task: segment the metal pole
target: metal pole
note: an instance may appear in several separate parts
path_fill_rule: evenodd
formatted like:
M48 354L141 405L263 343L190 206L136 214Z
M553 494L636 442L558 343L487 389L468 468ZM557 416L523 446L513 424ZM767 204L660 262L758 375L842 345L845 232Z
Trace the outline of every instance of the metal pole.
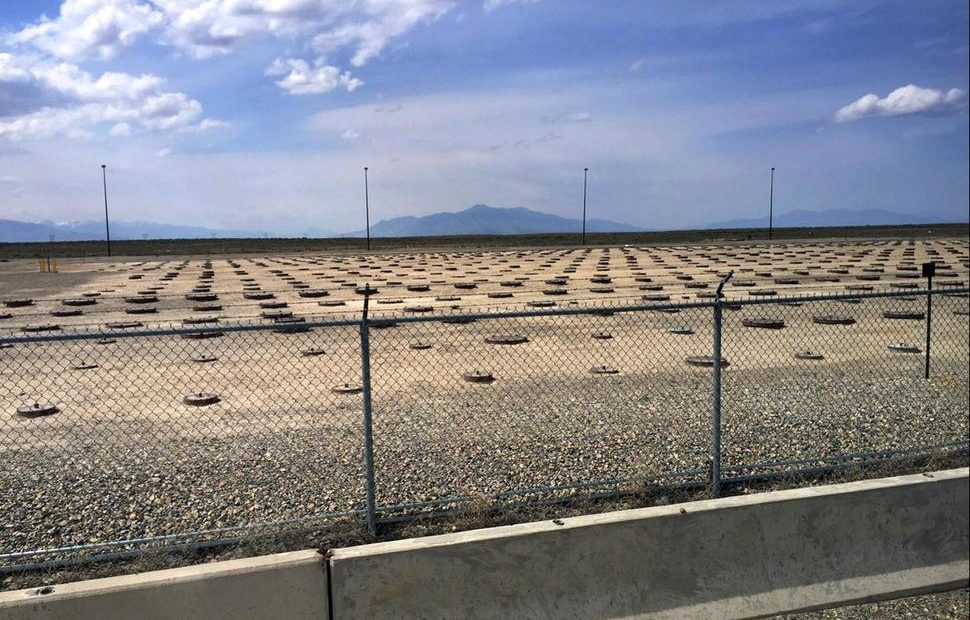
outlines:
M721 476L721 383L722 317L723 309L722 305L723 287L733 275L733 270L722 281L716 290L714 310L713 363L713 401L711 475L712 496L716 498L720 496Z
M369 226L369 202L368 179L368 167L364 166L365 190L365 209L366 231L366 247L369 252L371 248Z
M587 178L588 168L584 168L584 178L583 201L583 211L582 234L582 245L585 246L586 244L586 221L587 199Z
M775 169L774 167L771 168L770 185L770 190L769 213L769 242L773 237L773 178Z
M932 311L932 276L928 276L927 281L926 319L925 350L924 375L924 379L928 379L930 370L930 357L931 335Z
M111 256L109 223L108 212L108 205L106 185L106 164L102 164L103 182L104 203L105 209L106 244L107 246L107 257Z
M366 518L368 530L372 535L376 533L376 505L375 478L373 456L373 437L369 337L368 308L370 295L365 295L362 319L360 325L361 360L364 434L364 449L366 488Z

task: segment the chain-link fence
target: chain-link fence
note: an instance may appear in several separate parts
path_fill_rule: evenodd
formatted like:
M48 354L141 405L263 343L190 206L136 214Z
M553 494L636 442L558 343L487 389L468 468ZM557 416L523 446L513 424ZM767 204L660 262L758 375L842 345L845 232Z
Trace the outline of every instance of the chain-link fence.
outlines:
M583 488L614 488L634 480L686 471L695 476L702 472L707 458L710 399L709 379L685 364L686 356L709 354L712 335L708 307L675 306L639 311L603 308L568 313L507 313L501 317L460 315L442 319L401 320L370 332L373 375L373 414L378 502L405 511L409 504L496 495L515 491L540 495L576 493Z
M358 324L241 325L206 328L75 333L11 342L0 354L4 405L19 412L0 424L2 524L0 547L11 561L21 552L51 548L105 551L156 540L176 542L219 539L260 529L325 524L363 509L364 464L361 458L360 348Z
M801 300L765 300L728 305L723 316L722 354L726 361L722 383L722 460L731 473L751 474L790 468L792 461L802 461L802 466L853 453L902 451L919 447L965 443L968 435L968 340L967 301L965 297L910 292L868 297L833 296ZM927 323L928 300L933 299L933 322Z
M0 421L0 559L5 567L71 556L171 543L200 544L272 529L319 528L349 521L375 524L448 510L485 498L501 504L613 493L645 484L710 483L715 494L723 481L915 451L967 446L968 427L968 290L951 288L934 291L904 290L781 299L762 289L743 299L706 299L685 303L646 299L633 306L598 306L434 315L429 307L404 306L398 312L337 321L264 323L19 335L0 337L0 404L15 414Z

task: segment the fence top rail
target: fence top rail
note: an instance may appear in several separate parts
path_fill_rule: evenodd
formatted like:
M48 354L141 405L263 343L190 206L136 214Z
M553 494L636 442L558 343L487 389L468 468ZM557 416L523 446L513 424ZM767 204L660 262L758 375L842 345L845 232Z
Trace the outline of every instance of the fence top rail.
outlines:
M418 316L382 315L378 318L369 318L368 323L416 323L439 322L453 320L486 320L491 319L599 315L660 311L672 309L687 309L712 308L716 303L712 300L673 302L657 302L622 305L598 305L536 309L480 312L455 312L448 314L438 314Z
M115 339L145 337L177 336L189 334L209 333L254 332L270 331L289 328L300 329L359 326L360 319L309 321L297 323L230 323L214 325L152 327L145 329L99 329L72 331L65 330L54 334L38 335L34 334L21 336L0 335L0 344L16 344L100 339L108 338Z
M641 303L625 305L601 305L479 312L461 312L416 316L404 316L397 314L382 314L378 317L308 321L297 323L230 323L213 326L171 326L142 329L97 329L78 331L62 331L55 334L0 335L0 344L21 344L89 340L107 338L161 337L203 333L260 332L290 328L299 329L329 328L394 323L426 323L459 320L479 320L616 314L688 309L712 308L718 303L714 298L694 301ZM858 291L828 294L812 294L721 299L720 303L726 305L765 305L797 302L806 303L853 299L858 300L923 296L970 296L970 288L951 287L873 291Z
M970 288L965 287L959 288L950 286L931 289L924 288L872 291L852 291L841 293L812 293L800 295L773 296L738 298L724 298L723 303L747 305L759 305L792 302L811 302L834 301L850 299L857 299L862 300L871 299L909 297L930 295L937 296L956 296L970 294Z
M680 309L713 308L717 302L712 298L704 300L676 302L677 301L642 303L623 305L601 305L564 308L478 312L456 312L449 314L439 314L416 316L405 316L397 314L381 314L379 318L373 316L367 321L372 324L379 323L415 323L436 322L460 319L466 320L543 317L631 313ZM761 298L721 298L720 303L726 305L757 305L796 302L806 303L850 299L872 299L910 297L931 294L935 296L950 296L970 294L970 288L946 287L929 291L925 289L913 289L870 291L852 291L845 293L792 295Z
M127 338L161 336L177 336L187 334L270 331L287 328L300 329L358 326L363 322L373 325L378 324L410 322L437 322L458 319L467 320L582 315L598 315L628 312L660 311L665 309L708 308L714 306L714 300L705 301L656 303L617 306L586 306L571 308L559 308L522 310L498 312L457 312L427 316L402 316L395 314L382 314L377 317L332 320L308 321L296 323L231 323L201 326L162 326L143 329L97 329L73 331L64 330L54 334L0 335L0 343L16 344L115 338Z

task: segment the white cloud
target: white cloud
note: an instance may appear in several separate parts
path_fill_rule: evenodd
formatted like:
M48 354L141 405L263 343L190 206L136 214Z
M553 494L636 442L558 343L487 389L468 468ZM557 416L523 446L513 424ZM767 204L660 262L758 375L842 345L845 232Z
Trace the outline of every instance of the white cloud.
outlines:
M319 56L313 67L294 66L279 84L289 94L313 94L331 91L339 85L352 91L363 83L338 67L326 64L324 58L338 51L349 50L351 66L361 67L384 51L392 40L403 35L418 25L432 22L451 10L456 4L451 0L182 0L64 0L56 18L42 16L38 21L7 37L6 42L12 45L29 46L58 58L74 62L89 59L109 60L147 33L154 32L156 41L198 59L228 54L248 43L265 38L275 38L311 47Z
M179 129L179 133L203 133L211 130L226 129L233 125L229 122L219 119L206 118L198 123L186 126Z
M354 67L361 67L381 53L393 39L399 37L418 25L435 21L454 7L454 2L443 0L368 0L361 3L359 12L341 16L314 36L311 47L321 54L328 54L350 45L355 49L350 62Z
M920 87L910 84L895 90L884 98L872 93L866 95L838 110L835 116L836 122L849 122L869 117L887 117L918 114L931 115L941 115L956 112L964 106L966 101L966 93L957 87L946 91Z
M75 60L89 58L105 60L115 57L121 48L129 46L143 34L161 25L165 17L150 4L128 0L63 0L58 18L50 19L45 16L35 23L10 36L8 41L15 44L29 44L56 57Z
M284 76L275 83L287 93L294 95L303 95L325 93L342 86L350 93L363 84L361 80L355 78L348 72L341 73L339 67L323 64L323 59L318 59L312 67L303 59L282 59L278 58L265 71L266 76Z
M115 125L109 130L109 135L113 137L125 137L129 136L131 132L131 128L129 124L123 122Z
M246 42L267 36L279 36L292 37L311 28L320 17L324 3L304 0L204 0L152 0L164 14L166 19L161 36L162 41L195 58L207 58L230 53L234 48Z
M505 6L518 5L523 5L536 4L542 0L485 0L483 3L483 10L486 12L490 12Z
M646 58L641 57L630 65L629 70L632 72L638 72L645 66L646 62Z
M288 39L313 38L313 47L323 54L348 46L353 47L352 65L361 66L381 52L393 38L400 36L419 24L435 20L452 9L455 3L450 0L360 0L353 2L328 0L64 0L58 16L53 19L44 17L9 37L9 43L29 44L50 54L69 60L88 58L109 59L149 31L158 31L160 41L196 58L205 58L227 54L244 43L269 36Z
M174 152L171 148L166 147L161 149L156 152L156 156L160 158L164 158L169 156Z
M360 136L359 132L358 132L352 128L349 128L341 134L341 138L348 141L352 141L358 139Z
M0 122L0 138L17 140L58 135L86 139L97 134L102 124L110 124L109 135L116 136L130 135L134 126L147 130L174 130L192 127L207 122L202 118L202 104L182 93L162 90L163 79L149 74L138 76L117 72L106 72L96 78L71 63L55 63L26 56L3 54L0 58L0 89L6 83L16 82L29 84L32 88L32 110Z
M26 82L31 80L31 73L27 70L15 63L15 59L12 54L0 52L0 83L5 83Z
M44 86L69 97L82 101L90 102L94 101L139 100L157 91L163 80L156 76L151 75L133 76L125 73L111 72L104 73L96 80L73 64L61 63L55 65L28 60L30 74Z
M61 134L73 138L88 138L92 135L90 131L84 128L91 125L96 114L91 105L70 109L63 109L45 108L33 113L14 118L13 120L0 122L0 138L12 140L21 140L27 138L46 137Z

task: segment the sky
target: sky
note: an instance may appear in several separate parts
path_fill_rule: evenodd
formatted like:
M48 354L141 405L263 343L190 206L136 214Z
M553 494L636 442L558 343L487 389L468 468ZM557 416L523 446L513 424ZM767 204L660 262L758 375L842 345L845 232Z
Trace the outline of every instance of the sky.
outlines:
M968 220L968 5L960 1L794 0L784 2L655 0L160 0L3 0L0 4L0 219L71 221L99 219L103 214L101 164L105 164L112 218L281 234L363 229L364 166L368 167L371 220L463 209L480 202L499 207L523 206L567 217L581 216L584 167L588 169L588 215L649 228L688 228L715 221L762 216L767 211L770 167L775 167L774 211L875 208L926 216L927 221Z

